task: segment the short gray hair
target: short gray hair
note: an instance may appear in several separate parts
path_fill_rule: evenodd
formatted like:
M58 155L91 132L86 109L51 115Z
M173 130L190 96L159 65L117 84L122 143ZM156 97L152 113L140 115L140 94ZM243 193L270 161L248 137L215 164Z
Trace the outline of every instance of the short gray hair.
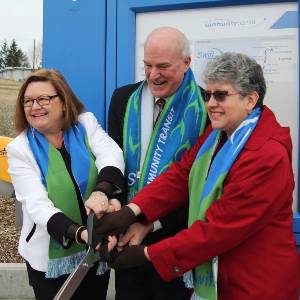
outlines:
M185 35L185 34L182 33L182 43L181 54L183 58L185 58L191 56L190 42L189 41Z
M263 105L263 101L266 91L266 85L264 77L262 68L255 60L244 54L231 52L225 52L213 60L208 62L203 73L204 81L205 83L214 82L226 82L230 84L243 96L247 96L250 92L255 91L259 94L259 98L255 107L259 107Z

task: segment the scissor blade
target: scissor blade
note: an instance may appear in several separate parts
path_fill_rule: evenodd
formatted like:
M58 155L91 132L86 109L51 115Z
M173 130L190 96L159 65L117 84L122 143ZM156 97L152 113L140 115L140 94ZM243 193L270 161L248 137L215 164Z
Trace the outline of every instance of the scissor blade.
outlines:
M96 251L90 246L86 254L83 258L79 264L68 277L55 296L54 300L69 300L77 289L89 270L94 264L95 262L99 260L99 252ZM88 242L89 246L91 243L91 240L93 224L94 213L91 213L88 217L87 224L89 241Z
M72 296L89 270L90 268L88 264L86 262L86 256L70 275L69 275L67 279L61 287L59 291L57 293L54 299L55 300L69 300Z

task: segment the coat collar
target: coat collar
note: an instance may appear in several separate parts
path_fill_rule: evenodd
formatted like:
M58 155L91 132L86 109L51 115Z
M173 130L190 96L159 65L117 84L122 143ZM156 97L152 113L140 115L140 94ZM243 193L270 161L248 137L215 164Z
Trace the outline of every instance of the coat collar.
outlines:
M274 114L267 106L263 106L261 115L257 125L253 132L251 136L245 145L245 149L252 150L256 150L262 147L268 140L273 139L278 141L286 147L291 149L292 146L288 128L281 127L277 121Z

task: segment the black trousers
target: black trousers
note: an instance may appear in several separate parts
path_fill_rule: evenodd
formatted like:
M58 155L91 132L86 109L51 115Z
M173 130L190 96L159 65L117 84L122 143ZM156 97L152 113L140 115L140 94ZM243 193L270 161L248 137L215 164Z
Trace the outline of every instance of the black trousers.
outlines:
M186 300L190 298L190 291L185 288L182 278L178 278L170 282L166 282L161 279L159 275L151 264L148 264L141 267L133 268L125 270L119 271L121 270L115 270L115 280L116 296L115 300L164 300L168 299L177 300Z
M71 299L74 300L90 299L105 300L107 292L110 274L110 271L108 271L102 275L96 275L97 265L90 269ZM51 279L45 277L45 273L33 269L27 261L26 263L29 280L29 283L33 288L36 300L53 300L56 294L66 279L67 279L68 275L64 275L57 278ZM91 298L91 292L94 295Z

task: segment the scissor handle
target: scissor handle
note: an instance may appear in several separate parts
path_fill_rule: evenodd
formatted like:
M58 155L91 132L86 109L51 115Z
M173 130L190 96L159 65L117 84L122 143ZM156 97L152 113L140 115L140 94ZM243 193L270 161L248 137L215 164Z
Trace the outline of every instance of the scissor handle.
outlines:
M94 222L94 217L95 215L93 211L92 210L88 216L87 221L88 240L88 245L91 245L92 241L93 226Z
M102 244L98 250L98 255L100 255L100 261L108 262L110 257L110 255L108 251L108 242L107 237L99 235L97 240L97 238L95 239L97 242L94 241L94 244L92 244L93 238L93 231L94 219L95 215L94 212L91 212L88 216L87 222L88 238L88 245L91 247L95 247L98 243L98 242Z

